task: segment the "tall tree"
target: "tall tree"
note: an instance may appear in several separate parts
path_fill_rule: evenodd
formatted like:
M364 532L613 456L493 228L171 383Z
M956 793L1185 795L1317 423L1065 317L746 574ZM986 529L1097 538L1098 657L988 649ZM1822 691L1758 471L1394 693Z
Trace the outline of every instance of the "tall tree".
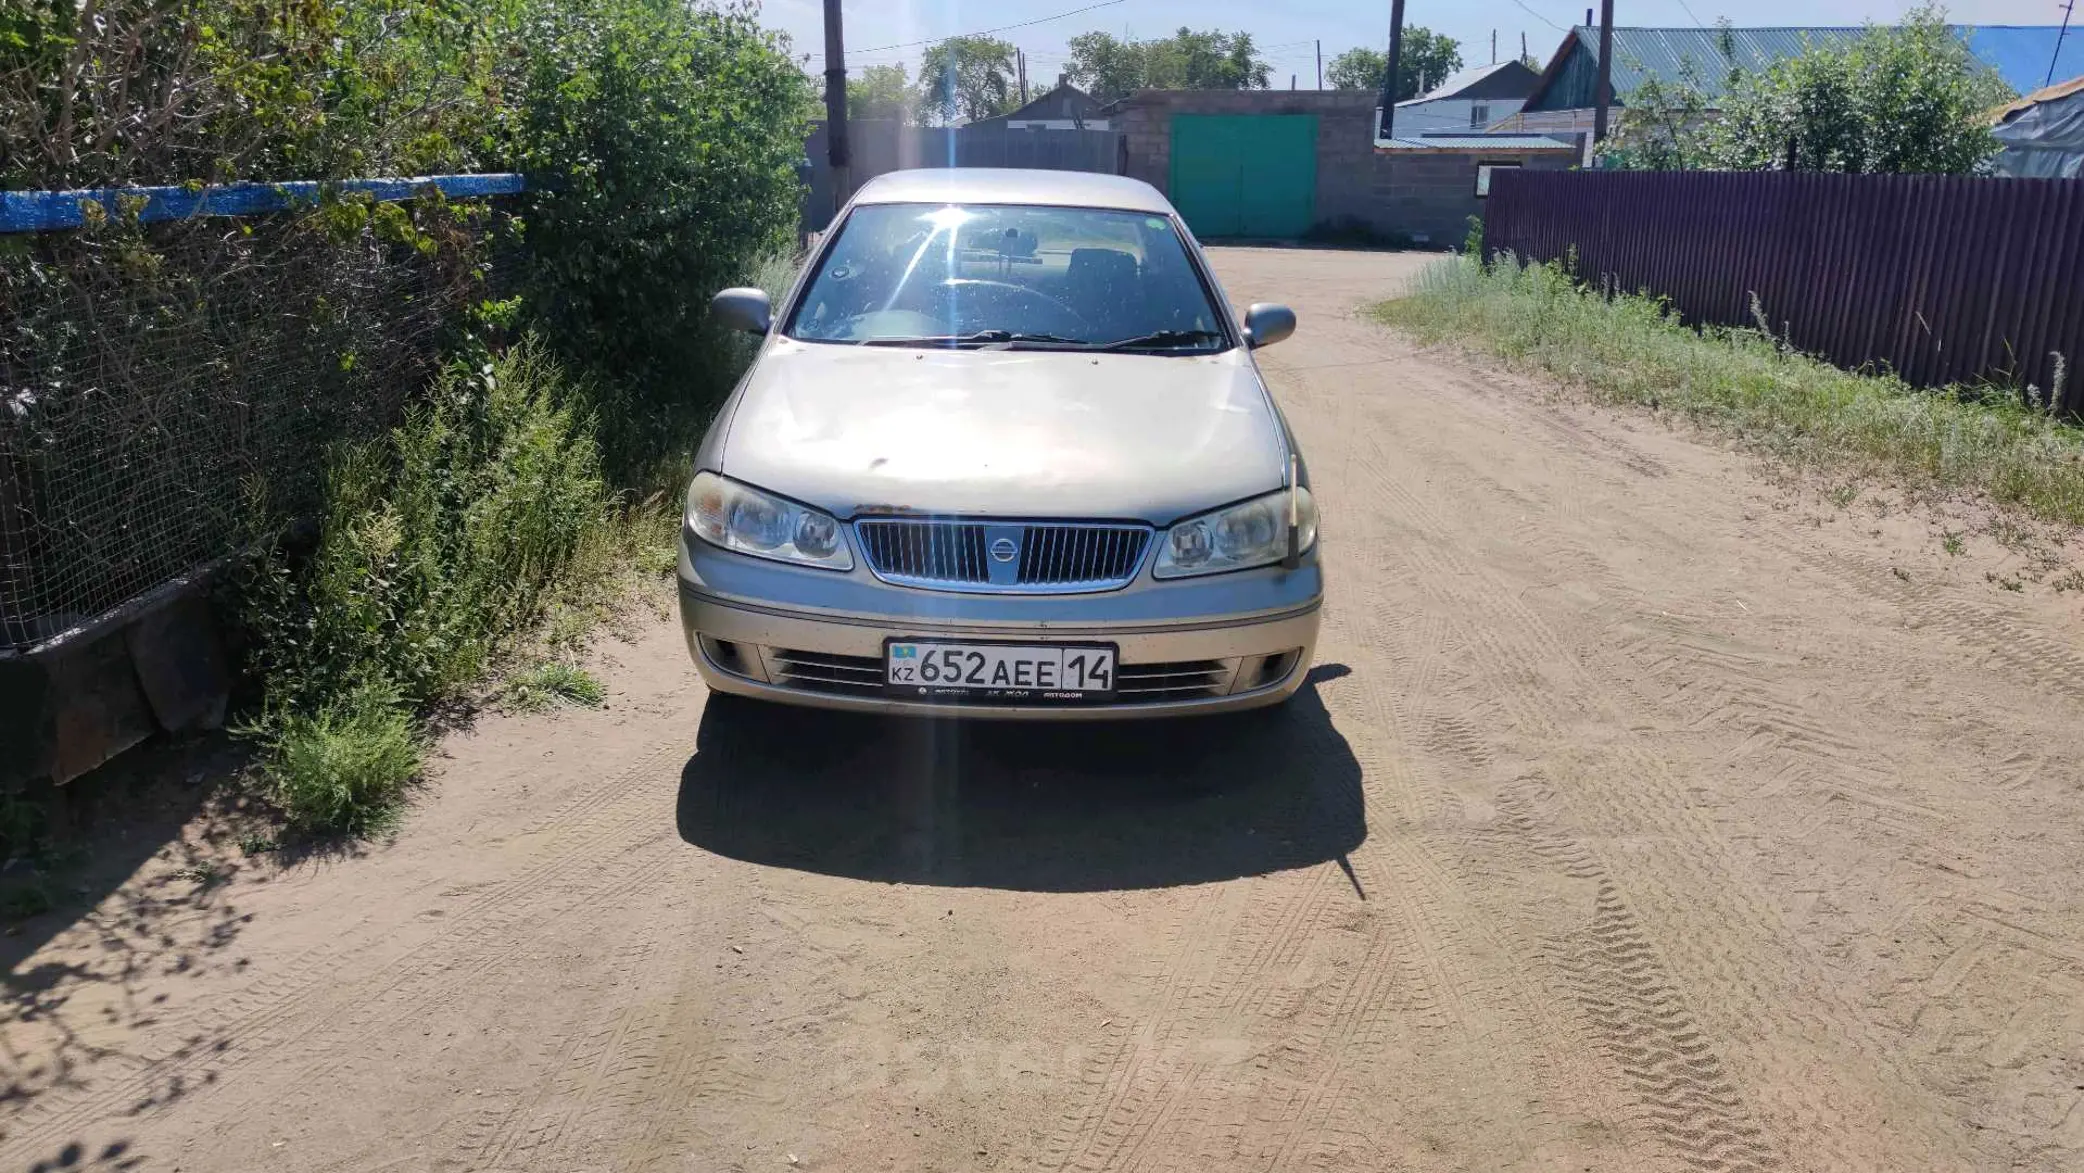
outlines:
M862 70L860 76L848 81L848 119L891 119L909 123L916 121L916 100L905 66L900 63L889 65L870 65Z
M1065 71L1071 82L1102 103L1113 101L1138 89L1148 87L1148 55L1143 43L1121 39L1104 32L1094 31L1071 37L1067 43L1071 55Z
M1245 32L1197 31L1182 27L1171 37L1140 41L1124 40L1103 32L1084 33L1069 40L1072 57L1065 70L1073 82L1104 103L1143 88L1178 89L1267 89L1272 68L1259 54L1251 34Z
M1403 101L1422 96L1463 66L1458 41L1420 26L1406 26L1399 56L1399 81L1396 100ZM1386 51L1357 46L1335 57L1327 69L1327 79L1334 89L1379 91L1386 71Z
M947 124L978 121L1011 110L1015 104L1015 48L1010 42L986 36L951 37L928 48L922 58L919 82L919 108L921 113Z
M1170 38L1148 42L1150 85L1162 88L1195 89L1266 89L1270 80L1270 65L1258 56L1252 36L1245 32L1226 33L1214 30L1193 31L1183 26Z

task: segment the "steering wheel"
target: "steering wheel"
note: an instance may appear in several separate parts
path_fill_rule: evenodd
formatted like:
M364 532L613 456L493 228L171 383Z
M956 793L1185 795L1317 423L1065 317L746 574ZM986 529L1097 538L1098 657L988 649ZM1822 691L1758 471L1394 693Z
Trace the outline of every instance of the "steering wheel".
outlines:
M937 297L945 301L960 294L976 292L1001 301L1018 301L1049 314L1054 314L1075 323L1077 328L1089 330L1095 325L1070 305L1046 294L1026 287L1003 281L972 278L948 278L935 287Z

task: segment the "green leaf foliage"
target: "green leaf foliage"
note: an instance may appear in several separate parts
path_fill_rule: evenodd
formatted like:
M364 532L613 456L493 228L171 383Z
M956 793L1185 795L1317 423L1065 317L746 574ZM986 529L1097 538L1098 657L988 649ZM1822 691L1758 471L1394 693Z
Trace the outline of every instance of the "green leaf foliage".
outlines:
M943 124L967 123L994 116L1015 108L1015 45L990 36L954 36L929 47L921 59L917 108L925 115Z
M847 110L849 119L876 120L893 120L908 123L915 123L918 117L917 98L903 63L883 65L869 65L847 81Z
M1182 26L1170 37L1139 41L1122 39L1103 32L1092 32L1073 37L1068 43L1072 56L1065 69L1071 81L1102 102L1112 101L1138 89L1266 89L1272 68L1261 56L1250 32L1196 31Z
M454 698L479 678L504 641L533 621L590 534L603 525L612 503L600 473L597 448L561 366L531 338L480 369L452 362L385 443L337 446L327 463L323 513L315 545L304 555L285 545L250 570L246 589L252 638L251 670L262 679L271 709L310 713L370 682L382 683L414 707Z
M467 3L457 0L94 0L10 0L0 19L0 185L61 188L252 179L315 179L476 169L497 156L502 115L498 75L520 0Z
M1844 45L1811 43L1799 54L1756 71L1729 69L1725 95L1714 103L1703 97L1697 72L1689 72L1671 83L1649 83L1630 95L1615 138L1603 153L1609 165L1647 169L1794 170L1822 172L1972 174L1981 171L2001 147L1990 128L1986 112L2016 96L1995 72L1978 61L1946 25L1941 9L1916 8L1897 26L1870 26L1862 36Z
M694 436L731 374L719 359L732 352L706 323L708 296L740 279L761 256L792 248L799 212L798 166L815 100L809 81L788 59L785 42L761 28L751 13L624 0L582 0L539 7L521 38L531 48L519 87L518 162L539 186L528 217L523 295L533 320L559 351L599 376L602 441L613 470L632 470Z
M1423 27L1406 25L1399 51L1398 101L1410 100L1430 91L1463 66L1458 41ZM1386 51L1364 47L1356 47L1338 55L1326 67L1326 82L1332 89L1380 92L1387 68Z

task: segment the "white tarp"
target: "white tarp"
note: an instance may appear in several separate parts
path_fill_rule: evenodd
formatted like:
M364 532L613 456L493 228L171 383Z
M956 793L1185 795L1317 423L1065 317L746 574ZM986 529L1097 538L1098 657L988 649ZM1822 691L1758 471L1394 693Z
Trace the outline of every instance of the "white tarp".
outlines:
M2002 176L2046 178L2084 178L2084 77L2037 93L2008 108L2004 118L1992 130L2005 146L1994 162L1995 173Z

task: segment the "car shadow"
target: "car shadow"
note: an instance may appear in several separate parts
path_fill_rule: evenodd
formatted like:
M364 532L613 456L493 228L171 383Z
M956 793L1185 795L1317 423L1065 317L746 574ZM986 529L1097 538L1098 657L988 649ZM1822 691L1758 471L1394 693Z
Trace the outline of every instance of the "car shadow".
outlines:
M678 793L677 824L684 841L724 856L759 864L878 881L1066 892L1194 884L1340 861L1366 835L1360 766L1317 695L1317 685L1348 673L1341 665L1314 668L1304 688L1282 708L1215 717L1120 723L996 723L878 718L710 698Z

